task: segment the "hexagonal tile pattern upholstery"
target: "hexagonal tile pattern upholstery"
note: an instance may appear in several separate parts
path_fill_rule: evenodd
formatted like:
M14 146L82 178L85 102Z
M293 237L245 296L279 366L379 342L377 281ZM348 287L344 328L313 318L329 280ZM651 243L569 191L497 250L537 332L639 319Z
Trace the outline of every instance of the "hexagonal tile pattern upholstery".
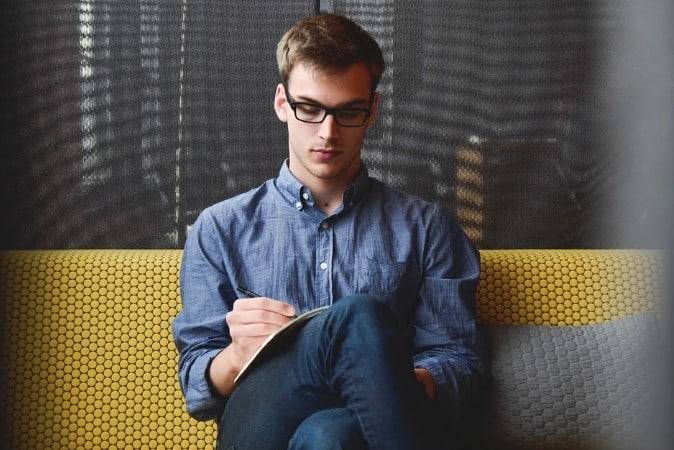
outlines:
M53 448L191 448L212 448L215 434L214 422L200 423L187 416L176 376L177 356L170 333L170 322L179 310L178 275L181 252L177 250L61 250L0 252L0 286L2 326L1 383L2 418L7 448L20 449ZM484 324L536 324L569 325L598 323L652 309L660 293L657 281L663 267L654 253L633 251L597 251L517 250L481 252L483 270L478 295L478 318Z
M2 306L3 377L3 406L9 418L10 442L7 448L20 449L56 448L141 448L164 449L187 448L212 448L215 434L214 424L194 421L186 414L176 375L177 354L170 334L170 322L179 309L178 276L181 251L92 251L7 252L0 259L0 291L4 299Z
M477 301L478 320L485 324L583 325L600 323L641 312L654 311L662 294L663 259L655 252L631 250L491 250L481 252L481 274Z

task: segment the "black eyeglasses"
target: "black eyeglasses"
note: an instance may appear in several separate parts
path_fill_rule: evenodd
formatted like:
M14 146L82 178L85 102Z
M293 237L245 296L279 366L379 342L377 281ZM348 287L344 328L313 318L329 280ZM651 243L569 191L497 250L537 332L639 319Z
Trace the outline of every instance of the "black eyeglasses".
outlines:
M320 105L304 102L297 102L293 101L287 90L287 86L284 85L285 94L289 104L293 111L297 120L307 123L322 123L329 114L333 115L337 124L343 127L361 127L365 125L370 115L370 109L358 108L326 108ZM369 101L371 106L374 93Z

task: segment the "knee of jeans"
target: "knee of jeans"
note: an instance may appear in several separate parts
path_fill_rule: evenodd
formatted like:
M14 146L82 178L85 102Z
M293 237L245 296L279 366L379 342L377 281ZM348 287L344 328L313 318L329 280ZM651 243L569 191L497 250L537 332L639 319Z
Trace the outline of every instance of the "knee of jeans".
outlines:
M300 450L317 449L319 445L325 446L328 442L332 446L335 442L337 437L330 433L331 430L318 424L312 424L302 423L298 428L290 440L288 448L290 450Z
M345 418L331 411L317 413L307 418L299 426L290 440L288 450L314 450L363 449L365 448L360 429L354 419L349 418Z
M395 320L392 310L379 298L371 295L361 294L356 294L338 300L333 306L335 314L344 314L350 323L362 322L368 326L372 326L378 323L390 323Z

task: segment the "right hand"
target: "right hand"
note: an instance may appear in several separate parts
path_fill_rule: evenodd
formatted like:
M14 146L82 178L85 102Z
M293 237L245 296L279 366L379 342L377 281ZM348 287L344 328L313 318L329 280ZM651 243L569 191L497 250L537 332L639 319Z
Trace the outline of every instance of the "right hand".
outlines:
M269 335L273 333L293 319L295 312L294 308L287 303L264 297L238 299L234 302L232 311L226 314L225 319L229 329L232 340L230 347L236 358L235 364L240 370L249 360Z

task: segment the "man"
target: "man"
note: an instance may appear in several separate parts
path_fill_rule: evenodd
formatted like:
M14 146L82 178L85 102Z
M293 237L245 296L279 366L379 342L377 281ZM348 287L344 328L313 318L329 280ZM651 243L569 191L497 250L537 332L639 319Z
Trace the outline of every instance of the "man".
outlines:
M466 408L483 367L476 350L473 295L480 268L476 252L460 229L435 205L395 191L369 177L360 157L365 132L374 123L380 96L375 91L384 68L382 53L373 38L348 19L332 14L302 19L278 42L277 57L281 81L275 92L274 109L280 121L287 123L289 155L276 178L255 189L207 208L194 224L186 242L181 271L182 310L172 325L180 355L179 376L189 413L199 419L219 419L218 448L255 449L304 448L392 449L429 448L437 443L438 420L454 425ZM307 323L234 386L234 378L269 334L286 324L296 314L325 305L333 305ZM239 286L259 293L262 297L237 298Z

